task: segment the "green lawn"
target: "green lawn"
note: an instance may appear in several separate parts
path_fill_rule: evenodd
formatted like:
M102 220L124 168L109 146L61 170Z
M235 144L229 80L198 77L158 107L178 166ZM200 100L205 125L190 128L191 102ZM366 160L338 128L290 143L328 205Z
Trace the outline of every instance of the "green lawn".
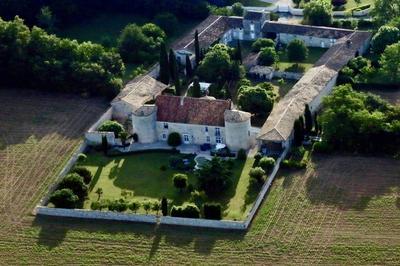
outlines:
M170 168L164 171L160 170L160 166L168 166L171 153L161 152L150 152L116 157L106 157L100 153L90 153L86 162L82 165L88 168L93 174L93 179L89 194L89 198L85 203L85 208L90 208L90 203L98 200L98 196L95 192L98 188L102 188L104 192L100 199L105 199L114 200L122 198L124 193L127 200L158 200L164 196L171 200L173 205L179 205L190 201L190 193L185 191L181 192L173 186L172 179L172 175L181 172ZM249 188L249 178L248 173L254 162L254 158L249 158L246 162L236 161L233 169L232 184L229 189L213 200L221 203L225 212L224 219L244 219L251 207L256 197L258 191ZM193 173L188 172L189 183L196 187L197 181ZM144 209L138 212L144 212Z
M370 4L372 7L374 4L374 0L361 0L360 3L361 4L357 4L355 0L347 0L347 2L344 6L344 9L337 10L340 11L348 11L350 10L358 7L363 6ZM300 8L304 8L305 1L303 0L302 0L300 4Z
M327 50L328 49L322 48L309 47L309 53L308 58L304 61L300 63L290 62L287 56L287 54L286 50L282 50L278 52L279 56L279 61L277 64L277 68L281 71L296 72L303 73L310 69Z
M237 2L241 2L244 6L248 6L263 7L267 7L271 5L270 3L265 2L258 0L241 0Z

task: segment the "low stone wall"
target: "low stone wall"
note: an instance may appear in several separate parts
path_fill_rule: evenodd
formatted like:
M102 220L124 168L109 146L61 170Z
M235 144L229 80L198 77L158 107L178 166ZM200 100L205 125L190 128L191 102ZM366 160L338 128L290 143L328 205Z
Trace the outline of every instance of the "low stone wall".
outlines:
M81 218L88 219L112 220L119 221L135 222L155 224L157 223L157 216L153 215L149 215L129 214L107 211L97 211L76 209L72 209L52 208L41 206L37 206L35 211L37 215L41 215L61 217Z
M167 216L162 216L160 219L160 224L163 225L169 225L188 226L197 227L212 228L219 229L240 230L246 230L247 228L246 223L242 222L223 220L196 219L188 218L173 217Z
M248 228L253 220L257 212L266 196L267 193L272 184L279 169L280 165L280 164L284 158L285 158L288 151L287 147L282 154L278 159L276 162L275 166L267 181L263 186L252 208L247 217L246 221L244 222L245 226L245 228Z
M84 141L74 153L67 163L61 171L53 184L49 189L48 193L40 200L39 205L40 206L46 206L48 203L49 199L51 195L57 188L62 179L69 173L76 163L78 158L78 155L86 150L88 145Z
M112 132L104 132L96 131L92 131L90 132L86 132L85 135L85 139L88 145L94 146L101 145L103 136L105 136L107 139L108 144L111 146L120 145L120 141L119 143L117 143L117 139L115 138L115 134Z
M289 72L283 71L274 71L273 77L276 78L281 78L295 80L300 80L301 78L304 74L302 73Z

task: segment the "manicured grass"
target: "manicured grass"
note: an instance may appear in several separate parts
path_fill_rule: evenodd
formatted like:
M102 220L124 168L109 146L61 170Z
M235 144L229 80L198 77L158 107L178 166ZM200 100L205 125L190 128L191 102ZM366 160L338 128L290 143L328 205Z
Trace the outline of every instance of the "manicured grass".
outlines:
M240 2L245 6L264 7L267 7L271 5L272 4L263 1L257 0L239 0L241 1L237 1Z
M186 191L181 192L173 186L172 176L177 173L186 173L181 171L176 170L169 168L169 158L175 154L163 152L148 152L115 157L106 157L101 153L90 153L86 162L82 165L88 168L94 176L89 194L89 198L85 203L85 208L90 208L90 203L98 200L98 196L95 192L98 188L102 188L104 192L100 199L116 200L122 198L123 194L127 194L126 199L130 201L134 199L139 201L148 200L158 200L164 196L171 200L173 205L181 205L190 201L190 193ZM227 191L221 193L219 197L209 200L220 202L224 209L224 218L229 219L244 219L252 205L255 199L257 192L249 188L249 178L248 173L254 162L254 158L250 158L245 162L236 160L234 165L231 185ZM192 172L186 172L189 178L189 183L196 187L197 185L197 179ZM168 166L166 171L160 170L161 166ZM144 209L138 212L144 212Z
M337 10L339 11L350 11L352 9L363 6L370 4L372 6L374 5L374 1L372 0L361 0L360 3L361 4L357 4L355 0L347 0L347 2L344 6L344 10L343 9ZM303 0L302 0L300 4L300 8L304 8L305 1Z
M327 49L323 48L319 48L309 47L309 53L308 58L304 61L299 63L291 62L289 60L287 56L287 52L284 49L278 52L279 56L279 61L277 64L278 69L281 71L296 72L303 73L310 69L327 50Z

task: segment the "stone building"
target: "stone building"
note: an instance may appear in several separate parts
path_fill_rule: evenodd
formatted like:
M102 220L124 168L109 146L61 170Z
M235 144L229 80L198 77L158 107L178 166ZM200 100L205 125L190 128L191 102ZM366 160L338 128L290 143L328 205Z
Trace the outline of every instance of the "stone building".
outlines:
M249 113L231 109L231 100L219 100L204 98L178 97L178 96L161 95L156 97L155 103L150 105L146 104L141 107L132 113L132 123L133 131L138 134L139 143L151 143L159 141L167 141L168 135L173 132L178 132L181 136L182 140L184 144L195 144L200 145L206 143L214 145L219 143L227 145L231 150L248 149L252 142L251 127L250 120L251 116Z

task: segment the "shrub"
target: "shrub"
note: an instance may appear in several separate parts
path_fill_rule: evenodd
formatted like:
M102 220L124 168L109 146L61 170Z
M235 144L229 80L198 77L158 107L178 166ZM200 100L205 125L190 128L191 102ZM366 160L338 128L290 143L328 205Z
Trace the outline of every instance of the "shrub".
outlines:
M386 47L399 41L400 39L400 31L397 27L389 26L383 26L379 28L378 32L374 35L372 39L372 43L371 47L374 53L379 54L380 54L384 51Z
M176 132L173 132L169 134L167 142L169 146L171 146L175 148L176 147L182 144L182 142L180 134Z
M258 52L263 48L268 47L274 48L275 47L275 43L272 39L264 38L258 38L252 45L252 51L257 53Z
M52 194L49 200L56 208L66 208L71 209L75 208L79 200L78 196L74 194L73 190L66 188L62 188L64 189L57 190Z
M79 167L75 167L72 171L72 173L75 173L81 176L82 177L85 184L89 184L91 181L93 176L92 175L92 174L87 168L78 166Z
M187 175L183 174L175 174L173 177L173 183L176 188L180 189L180 191L181 191L187 187L188 183L188 179Z
M259 161L258 166L262 168L263 170L267 172L273 169L273 168L275 164L275 159L271 157L264 157Z
M142 204L143 208L146 212L147 215L150 210L152 206L152 203L149 201L144 201Z
M60 183L58 189L64 189L64 188L72 190L74 194L78 196L80 200L83 200L87 194L87 186L84 184L83 179L81 176L75 173L71 173L64 177L64 178Z
M287 52L288 58L291 62L292 61L298 62L306 60L308 56L308 49L303 41L299 39L295 39L289 43L287 47Z
M244 11L242 3L238 2L237 2L232 5L232 9L231 10L233 15L236 16L242 16Z
M124 127L119 123L115 121L111 121L110 120L103 122L98 129L98 131L103 132L113 132L116 138L118 138L120 133L124 131Z
M120 200L111 201L108 206L108 209L111 211L119 212L123 212L127 210L128 208L128 203L123 199L118 199Z
M258 64L266 66L270 66L277 62L279 57L274 47L266 47L261 49L258 59Z
M168 214L168 201L166 197L163 197L161 201L161 209L163 216L167 216Z
M313 151L319 153L328 153L332 152L332 146L325 141L320 141L322 142L315 142L313 145Z
M281 164L282 168L291 169L302 169L306 168L306 164L307 165L305 162L295 160L291 160L285 159L287 160L283 160Z
M185 204L187 205L179 206L173 206L171 210L171 216L175 217L194 218L199 218L200 216L200 211L198 207L196 205L192 204Z
M254 157L254 158L257 165L258 163L263 156L262 153L259 152L255 154Z
M171 14L172 13L164 12L166 13L161 13L155 16L154 20L157 25L161 28L168 34L173 34L178 27L178 20L175 15Z
M83 153L79 153L81 154L78 154L77 158L77 162L80 163L82 163L86 161L87 160L87 156Z
M264 175L266 174L264 170L260 167L255 167L250 170L249 175L252 179L257 180L257 182L262 183L264 180Z
M220 204L218 203L205 203L203 206L204 218L208 219L217 220L221 220L222 218L222 209Z
M331 24L332 20L332 5L330 0L314 0L305 4L304 9L304 18L305 22L312 25L321 26L328 26Z
M94 201L96 202L92 202L90 206L91 209L94 210L101 210L102 208L102 206L100 202L98 201Z
M275 99L275 97L270 92L259 86L252 87L244 86L240 88L238 95L237 100L239 106L241 110L263 116L268 114L272 109Z
M153 201L152 204L151 209L156 212L157 216L161 208L161 204L160 201L156 200L157 201Z
M140 209L141 205L142 204L138 201L135 200L131 202L128 207L129 207L129 209L135 213Z
M237 159L242 161L246 160L247 156L247 154L245 150L244 149L240 149L238 152L237 157Z
M162 171L166 171L167 170L167 166L163 165L161 166L160 167L161 172Z
M190 201L194 203L195 205L200 206L207 200L207 196L205 192L203 191L201 191L195 190L191 192L191 194Z

